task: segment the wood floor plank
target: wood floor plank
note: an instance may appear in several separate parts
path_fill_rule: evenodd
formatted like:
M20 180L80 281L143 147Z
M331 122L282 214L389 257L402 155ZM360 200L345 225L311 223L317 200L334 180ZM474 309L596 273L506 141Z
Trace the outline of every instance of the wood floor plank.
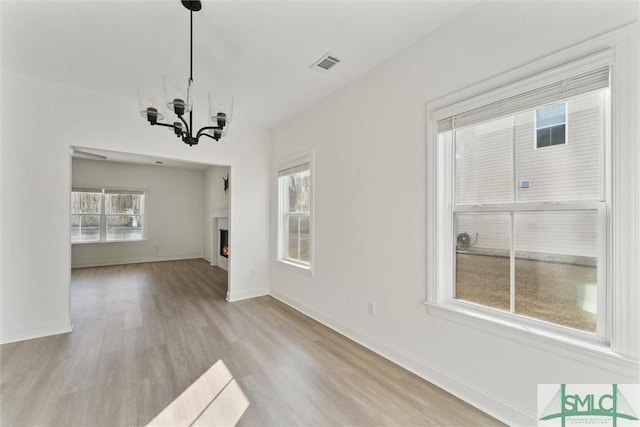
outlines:
M215 403L211 403L200 423L210 424L215 417L236 421L240 410L239 426L350 425L426 426L503 425L494 419L429 383L297 311L268 296L230 303L225 301L227 273L201 259L77 269L72 271L71 304L74 329L72 333L0 346L0 424L14 426L134 426L145 425L221 359L232 376L233 386ZM236 400L239 391L250 402L245 411L242 399Z

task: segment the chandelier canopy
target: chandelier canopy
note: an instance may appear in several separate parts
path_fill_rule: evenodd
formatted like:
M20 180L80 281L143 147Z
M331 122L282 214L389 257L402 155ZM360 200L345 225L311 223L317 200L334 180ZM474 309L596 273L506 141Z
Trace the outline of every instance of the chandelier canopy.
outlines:
M203 127L194 134L192 123L193 105L193 13L201 10L202 5L200 0L181 0L182 4L190 11L190 73L189 78L175 75L163 75L164 97L162 97L159 89L153 85L145 84L138 86L138 94L140 114L152 125L167 127L172 129L177 137L190 146L198 144L200 137L205 136L218 141L222 136L226 136L232 118L233 108L233 96L220 96L212 93L208 93L209 105L209 116L210 122L208 126ZM178 120L171 123L160 122L165 118L164 105L176 115ZM184 117L185 113L189 113L189 119L188 124Z

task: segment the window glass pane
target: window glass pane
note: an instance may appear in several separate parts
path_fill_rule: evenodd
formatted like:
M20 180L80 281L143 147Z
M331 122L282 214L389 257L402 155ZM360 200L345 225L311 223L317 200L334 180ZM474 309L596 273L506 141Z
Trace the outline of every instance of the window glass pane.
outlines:
M144 195L138 194L105 194L105 212L107 215L112 214L130 214L141 215L142 210Z
M456 247L455 298L480 304L504 310L510 310L510 213L483 213L481 214L456 214L454 220L456 235Z
M537 135L537 148L540 148L547 147L551 146L551 129L549 128L542 128L544 129L539 129L536 131Z
M287 175L285 180L286 190L288 193L288 203L286 207L289 212L310 212L310 171L306 170L295 174Z
M566 108L565 103L561 103L547 107L536 110L536 118L537 128L548 127L561 124L566 122Z
M71 214L71 242L94 241L100 241L100 215L85 215Z
M304 268L311 267L311 235L310 231L311 199L311 159L306 157L300 160L300 163L291 162L285 167L281 167L278 171L278 178L279 192L278 196L279 206L278 237L278 260L290 261Z
M530 186L526 188L516 184L517 202L570 201L581 200L598 201L603 200L602 184L605 135L606 91L600 91L587 94L567 101L568 124L536 131L534 128L533 115L530 111L515 115L516 159L516 183L529 180ZM546 136L537 142L533 139L543 132ZM536 149L545 146L554 148Z
M550 128L551 134L551 145L561 145L565 144L565 125L561 125L559 126L555 126Z
M508 203L513 201L513 176L512 172L513 154L513 117L508 117L467 127L456 131L455 136L455 178L456 204Z
M107 217L106 231L107 233L107 240L142 240L142 217L138 215L111 215Z
M309 216L301 216L297 215L288 217L288 229L287 242L288 240L287 257L290 259L301 261L306 263L310 262L310 225Z
M71 214L99 214L100 210L102 193L98 192L78 192L72 191L71 196Z
M591 332L596 332L597 312L597 211L554 211L552 212L518 212L514 214L515 244L515 307L516 313Z

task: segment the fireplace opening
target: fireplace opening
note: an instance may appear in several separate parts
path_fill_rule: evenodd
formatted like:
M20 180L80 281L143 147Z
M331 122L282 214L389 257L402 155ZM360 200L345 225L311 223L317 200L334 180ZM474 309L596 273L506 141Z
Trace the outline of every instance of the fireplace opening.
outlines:
M228 241L228 230L222 230L221 228L220 233L220 255L224 257L228 258L229 254Z

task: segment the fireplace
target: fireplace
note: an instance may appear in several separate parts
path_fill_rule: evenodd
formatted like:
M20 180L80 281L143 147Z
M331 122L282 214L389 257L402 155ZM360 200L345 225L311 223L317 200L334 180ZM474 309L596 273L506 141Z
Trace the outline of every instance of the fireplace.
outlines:
M219 254L227 259L229 255L228 236L228 230L219 229L220 234L219 245L220 247Z
M221 208L219 209L214 209L212 216L212 228L211 251L212 255L211 264L219 267L228 272L230 258L229 257L229 231L230 229L228 208Z

